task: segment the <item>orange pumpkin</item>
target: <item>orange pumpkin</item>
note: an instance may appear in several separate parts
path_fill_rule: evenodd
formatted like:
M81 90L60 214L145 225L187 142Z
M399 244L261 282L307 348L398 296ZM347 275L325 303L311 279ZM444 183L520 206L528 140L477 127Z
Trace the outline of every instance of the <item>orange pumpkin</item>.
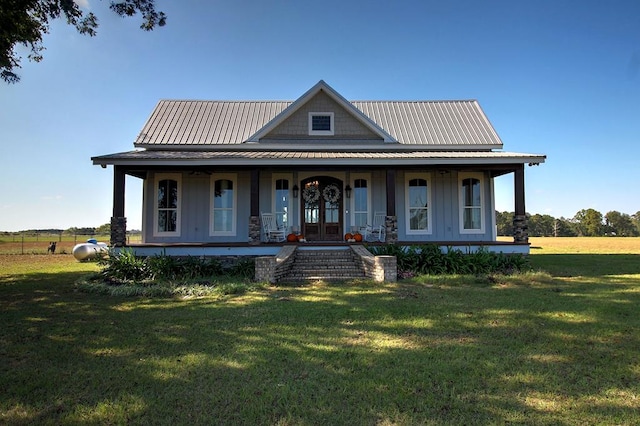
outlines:
M299 241L301 241L305 239L305 237L301 234L299 235L297 235L298 242Z
M294 242L298 241L298 236L292 233L290 233L289 235L288 233L287 240L289 242Z
M353 239L354 238L356 242L361 242L363 238L362 235L363 234L357 233L353 235Z
M344 239L345 237L346 242L347 241L351 239L353 239L353 235L350 233L346 233Z

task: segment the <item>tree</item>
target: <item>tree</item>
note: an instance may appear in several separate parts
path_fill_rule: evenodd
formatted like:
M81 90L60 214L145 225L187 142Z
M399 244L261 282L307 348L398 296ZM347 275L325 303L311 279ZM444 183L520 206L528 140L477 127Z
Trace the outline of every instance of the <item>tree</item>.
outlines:
M605 214L605 225L607 234L617 236L634 236L638 235L638 231L634 224L630 215L615 211L611 211Z
M0 0L0 76L6 83L17 83L21 78L13 71L20 66L20 57L15 53L14 49L17 44L21 44L30 49L29 59L38 63L43 59L42 52L44 48L42 44L43 34L49 33L49 22L60 17L64 17L69 25L75 26L79 33L94 36L98 27L98 18L92 13L84 13L75 1L71 0ZM110 9L117 14L124 17L142 14L141 29L148 31L152 30L157 26L164 26L166 22L166 17L164 13L155 11L155 0L127 0L117 2L113 0L110 4Z
M95 228L95 233L98 235L110 235L111 231L111 224L109 223L107 223Z
M640 211L639 211L632 215L631 214L631 218L634 225L635 226L639 236L640 234Z
M496 215L497 235L504 236L513 236L513 220L514 212L500 212L496 211Z
M579 236L599 236L603 235L604 228L603 225L603 217L601 213L591 208L580 210L574 217L574 221L577 227Z
M544 215L536 214L528 217L529 235L532 236L554 236L554 225L555 219L549 215Z

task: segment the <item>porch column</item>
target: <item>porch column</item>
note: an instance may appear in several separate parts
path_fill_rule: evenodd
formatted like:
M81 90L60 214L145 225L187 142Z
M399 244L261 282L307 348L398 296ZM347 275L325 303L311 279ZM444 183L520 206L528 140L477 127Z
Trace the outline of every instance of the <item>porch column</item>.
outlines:
M386 215L385 219L386 235L386 242L393 244L398 242L398 234L396 210L396 171L392 169L386 169Z
M260 225L259 196L259 183L260 175L259 170L255 169L251 171L250 194L250 212L248 236L248 240L250 244L259 244L261 237Z
M113 211L111 219L111 226L110 245L114 247L122 247L126 245L126 227L125 206L125 170L120 166L114 166L113 202Z
M514 234L514 243L528 243L528 226L526 217L525 198L524 171L524 164L520 164L514 173L514 186L515 212L513 220Z

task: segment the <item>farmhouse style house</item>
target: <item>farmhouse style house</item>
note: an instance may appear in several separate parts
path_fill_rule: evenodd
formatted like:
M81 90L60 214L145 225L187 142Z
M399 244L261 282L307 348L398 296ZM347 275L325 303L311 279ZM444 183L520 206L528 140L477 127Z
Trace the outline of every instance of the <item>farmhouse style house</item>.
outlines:
M366 234L364 241L379 244L405 244L428 243L475 249L482 246L506 253L529 253L525 211L524 166L545 162L545 155L505 152L501 141L477 101L349 101L322 80L294 101L159 101L134 143L136 150L91 158L94 164L114 169L112 246L126 246L125 175L143 179L142 243L133 246L139 254L212 255L230 253L273 255L286 244L327 246L357 244L356 234ZM493 178L506 174L514 175L514 242L497 242ZM351 234L352 242L345 241L345 234Z

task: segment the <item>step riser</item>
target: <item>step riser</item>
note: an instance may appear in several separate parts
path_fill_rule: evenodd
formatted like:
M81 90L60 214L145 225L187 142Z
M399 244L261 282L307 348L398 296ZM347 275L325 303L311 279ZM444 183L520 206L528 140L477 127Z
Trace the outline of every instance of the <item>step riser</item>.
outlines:
M282 280L287 281L305 281L322 280L335 281L357 279L364 278L364 274L360 269L355 262L352 251L305 251L296 251L294 262L288 275Z

